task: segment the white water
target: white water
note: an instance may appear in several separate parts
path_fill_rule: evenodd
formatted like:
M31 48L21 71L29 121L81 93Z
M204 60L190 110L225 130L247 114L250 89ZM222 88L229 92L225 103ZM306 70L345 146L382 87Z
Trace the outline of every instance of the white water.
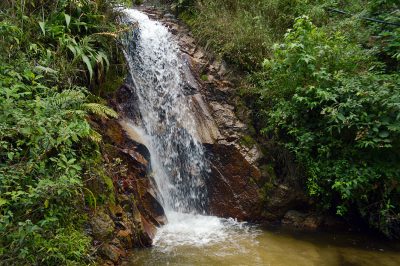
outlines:
M144 141L151 154L151 163L159 199L163 206L168 220L167 224L159 229L153 241L154 246L160 250L167 252L177 247L187 246L202 247L230 241L234 247L234 242L245 237L251 240L256 231L249 232L250 227L231 219L223 219L211 216L206 216L207 196L205 181L209 172L209 166L205 156L202 144L198 142L194 116L190 109L191 102L184 94L184 90L179 49L171 33L161 23L152 20L145 14L133 9L124 9L125 18L124 23L138 23L138 29L124 41L125 53L129 65L132 82L137 94L142 121L141 125L128 125Z

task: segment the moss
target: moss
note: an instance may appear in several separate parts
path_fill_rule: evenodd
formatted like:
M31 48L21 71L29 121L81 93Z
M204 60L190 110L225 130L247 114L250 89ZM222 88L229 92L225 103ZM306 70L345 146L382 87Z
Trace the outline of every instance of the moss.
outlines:
M240 143L243 145L247 147L251 147L255 145L256 143L256 141L249 135L246 135L242 136Z
M106 190L105 193L107 193L107 199L109 203L114 204L115 204L116 200L115 199L114 191L114 186L112 178L111 179L108 175L104 174L102 177L105 185Z
M202 74L204 75L201 75L201 80L204 81L208 81L208 76L206 74Z
M115 204L115 194L114 196L115 191L113 182L111 177L110 177L102 170L97 171L98 181L96 182L92 182L88 185L87 192L89 193L85 193L85 201L92 207L96 207L96 205L109 203L111 204Z
M274 187L275 186L271 183L267 182L261 189L260 193L260 197L262 201L262 202L267 203L269 201L269 197L270 193Z

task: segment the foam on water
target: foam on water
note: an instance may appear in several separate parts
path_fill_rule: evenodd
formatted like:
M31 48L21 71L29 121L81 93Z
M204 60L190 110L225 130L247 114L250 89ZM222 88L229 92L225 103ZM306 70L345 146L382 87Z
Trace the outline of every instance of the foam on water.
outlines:
M168 214L169 223L158 230L158 232L154 240L153 244L165 251L171 250L172 247L181 246L191 246L204 247L204 246L217 244L221 242L228 242L234 240L238 237L242 238L244 233L246 235L250 227L247 226L243 223L238 222L233 219L223 219L213 216L196 215L173 212Z

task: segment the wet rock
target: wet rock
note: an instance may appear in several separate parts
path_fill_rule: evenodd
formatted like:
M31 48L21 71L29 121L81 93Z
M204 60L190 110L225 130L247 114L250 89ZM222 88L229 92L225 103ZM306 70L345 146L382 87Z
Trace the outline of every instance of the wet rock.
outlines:
M164 15L164 18L170 19L174 19L175 17L173 14L167 13Z
M294 208L301 207L308 204L308 200L304 192L300 189L296 188L293 186L289 186L282 184L277 185L273 185L273 187L267 191L266 200L264 215L265 219L269 221L278 221L282 219L288 211Z
M322 217L317 217L319 216L310 215L312 216L308 216L304 221L304 223L303 227L309 229L314 230L320 227L322 223L323 219Z
M225 134L226 135L231 135L235 133L236 132L242 132L247 129L246 125L244 124L239 120L237 118L234 112L234 107L228 104L223 104L213 101L215 102L210 102L210 106L213 111L212 114L218 126Z
M146 221L148 220L152 222L152 224L156 226L160 226L165 224L167 220L166 219L163 207L161 205L153 194L148 191L146 191L146 192L141 198L141 205L143 209L142 214L147 218Z
M254 166L249 163L235 146L231 145L225 145L215 144L206 146L211 165L211 174L207 181L207 187L209 195L209 207L211 214L223 217L232 217L241 220L250 220L254 221L262 219L261 213L262 209L260 198L260 191L255 181L260 178L260 171Z
M114 230L114 223L110 216L102 210L98 210L98 211L92 218L90 222L92 228L92 232L93 236L97 239L103 240L109 238L107 237L111 236Z
M141 216L141 220L143 227L145 233L146 231L146 234L150 239L149 243L150 242L151 244L151 239L153 239L155 235L157 230L156 226L148 221L147 220L144 216Z
M301 211L289 210L285 215L282 221L282 225L289 227L297 228L299 229L314 230L319 229L323 221L322 217L311 214L300 212Z
M105 258L106 258L115 263L117 263L120 259L121 257L126 255L125 251L118 247L112 244L105 244L101 247L100 252Z
M203 143L213 144L218 140L222 138L221 134L211 114L207 105L204 101L202 96L199 94L197 94L192 97L192 104L191 106L192 110L195 115L197 130L199 139Z
M147 247L152 245L152 239L158 226L164 224L166 220L163 208L156 199L151 176L150 154L139 134L130 125L130 118L124 116L131 114L121 110L121 120L99 120L93 121L95 128L102 133L105 144L102 148L104 160L107 164L110 184L108 184L113 198L106 205L95 212L90 220L91 230L95 243L100 244L99 255L106 261L111 261L117 265L120 259L126 255L124 251L137 247ZM120 110L127 108L121 103ZM113 103L119 105L118 101L114 99Z
M124 229L126 230L122 230L118 231L117 235L116 236L122 244L122 246L126 248L126 249L130 249L134 246L132 242L133 236L133 234L131 230L129 229Z
M123 215L124 211L121 206L117 205L110 205L109 208L109 210L113 218L116 219L121 218Z
M200 87L199 83L198 82L194 76L191 70L190 63L191 65L190 59L191 61L190 56L186 54L181 54L181 58L183 62L182 69L182 73L184 84L184 91L185 95L192 95L198 92Z
M126 117L135 122L140 122L141 120L141 116L140 111L138 108L138 97L136 93L135 92L136 89L127 83L125 83L118 89L115 96L115 101L119 104L116 106L118 110L118 113L122 114Z

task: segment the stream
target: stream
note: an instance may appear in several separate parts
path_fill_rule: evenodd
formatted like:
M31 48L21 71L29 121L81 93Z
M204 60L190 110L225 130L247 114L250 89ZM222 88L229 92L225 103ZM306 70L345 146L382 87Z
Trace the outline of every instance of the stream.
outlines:
M344 234L306 233L292 232L281 229L272 230L230 219L226 219L207 215L207 191L204 184L210 171L208 162L196 131L194 115L190 107L192 103L186 95L185 86L181 69L182 65L178 46L169 30L158 22L150 19L145 13L132 9L123 9L124 17L122 22L128 24L138 23L131 37L124 39L124 51L129 67L131 87L135 90L138 100L137 104L140 111L140 121L131 121L127 123L131 131L138 136L150 151L151 157L152 176L158 200L163 206L168 223L159 228L153 240L153 247L149 249L135 250L126 265L330 265L400 265L400 254L397 247L391 244L357 235Z

